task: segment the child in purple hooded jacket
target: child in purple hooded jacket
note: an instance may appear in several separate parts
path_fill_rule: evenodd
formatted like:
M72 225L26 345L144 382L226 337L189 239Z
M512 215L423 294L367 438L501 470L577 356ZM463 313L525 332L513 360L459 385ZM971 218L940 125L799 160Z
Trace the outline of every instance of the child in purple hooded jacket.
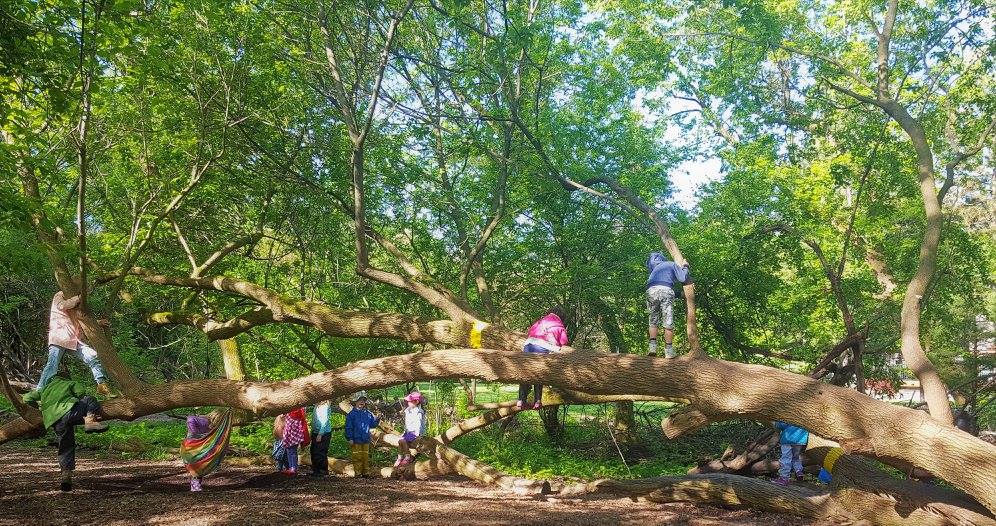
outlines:
M665 329L665 358L673 358L675 354L672 346L674 337L673 314L673 305L675 298L674 287L676 283L686 283L688 279L688 267L687 263L681 266L669 260L660 252L654 252L649 255L647 263L648 275L646 286L647 298L647 306L649 314L649 355L656 355L658 348L657 338L659 326L663 325Z
M563 310L559 307L553 307L550 312L535 322L528 331L528 336L522 352L543 354L559 351L561 347L569 343L566 329L562 320L564 315ZM543 388L542 384L520 384L518 401L515 407L522 409L526 404L531 387L534 391L534 400L533 409L539 409L543 406L541 402Z
M186 438L189 439L195 439L202 438L210 432L210 421L208 417L200 415L188 415L187 420L187 428L188 432ZM202 491L202 477L191 476L190 485L190 491L195 492Z

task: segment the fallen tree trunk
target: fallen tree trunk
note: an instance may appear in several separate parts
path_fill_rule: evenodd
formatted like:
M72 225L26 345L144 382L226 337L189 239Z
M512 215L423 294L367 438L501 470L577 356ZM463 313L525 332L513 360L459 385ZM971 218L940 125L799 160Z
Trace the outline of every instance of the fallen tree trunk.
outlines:
M518 494L543 494L551 492L551 485L546 481L523 478L507 474L484 462L473 459L447 445L465 434L485 427L521 411L521 409L510 407L493 411L467 419L449 428L438 436L421 440L414 445L417 450L430 456L428 460L416 462L414 468L416 478L425 478L450 474L459 474L483 484L498 486ZM385 443L397 449L401 436L395 433L386 433L378 428L371 431L374 443ZM345 461L330 462L330 469L349 476L354 476L353 466ZM395 474L395 467L383 467L378 470L381 477L393 478ZM345 410L348 405L344 402L339 406Z
M829 488L796 485L783 487L759 479L730 474L698 474L681 477L662 477L634 480L603 480L564 487L559 496L581 495L591 493L621 495L663 503L675 501L714 505L730 508L751 508L829 521L838 524L942 526L953 525L995 526L996 522L989 511L960 491L913 481L898 480L883 472L866 459L844 454L829 442L813 436L805 460L832 471L832 481Z
M315 401L339 397L364 389L384 387L417 380L469 378L516 383L541 383L567 389L581 387L594 394L626 393L684 398L715 420L742 418L760 421L782 420L807 427L812 432L839 442L845 450L882 458L902 460L932 472L976 498L990 510L996 510L996 447L914 410L880 402L849 389L825 384L807 377L768 367L704 358L661 359L632 355L571 352L537 355L512 351L449 349L356 362L342 368L287 381L268 383L209 380L152 385L140 393L106 402L105 409L109 417L127 419L180 407L211 405L249 409L257 414L274 414ZM9 426L25 426L17 420L0 430L0 439L13 438Z
M924 495L919 501L902 501L880 491L868 491L850 486L828 489L816 489L799 485L784 487L759 479L729 474L702 474L677 477L661 477L629 481L607 480L592 482L586 489L596 493L644 498L655 503L684 502L712 505L729 508L747 508L831 521L835 524L869 524L879 526L944 526L963 525L994 526L996 522L989 516L961 507L957 501L936 501Z
M750 442L742 453L733 456L733 450L727 451L732 454L702 464L689 470L688 474L721 473L737 473L752 469L752 465L763 459L771 449L777 446L779 442L779 434L770 429L765 431L758 437Z

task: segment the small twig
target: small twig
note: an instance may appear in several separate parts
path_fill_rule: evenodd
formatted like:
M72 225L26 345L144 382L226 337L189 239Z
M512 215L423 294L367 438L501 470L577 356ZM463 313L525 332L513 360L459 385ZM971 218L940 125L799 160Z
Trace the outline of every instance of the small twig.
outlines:
M624 465L625 466L630 477L632 477L632 472L628 465L616 439L615 434L612 430L611 426L608 419L606 419L605 422L611 438L617 450Z

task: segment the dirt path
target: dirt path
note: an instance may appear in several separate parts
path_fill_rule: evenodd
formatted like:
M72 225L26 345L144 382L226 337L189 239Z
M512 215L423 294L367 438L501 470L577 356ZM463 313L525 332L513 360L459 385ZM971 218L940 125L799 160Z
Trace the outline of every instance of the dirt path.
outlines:
M192 495L180 463L95 459L84 452L78 460L75 491L65 495L58 491L55 451L50 449L21 449L7 445L0 448L0 525L70 524L130 525L135 524L234 525L265 524L390 524L404 526L449 524L566 525L577 526L607 524L708 526L731 525L799 526L811 523L785 516L675 504L634 503L627 499L602 499L568 503L514 496L458 479L409 482L378 480L355 480L338 477L315 479L305 476L289 479L266 468L227 466L207 480L205 492Z

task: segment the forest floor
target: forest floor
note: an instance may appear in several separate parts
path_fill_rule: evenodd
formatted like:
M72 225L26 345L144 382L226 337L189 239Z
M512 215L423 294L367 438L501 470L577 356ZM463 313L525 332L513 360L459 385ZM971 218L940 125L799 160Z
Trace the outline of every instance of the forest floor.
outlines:
M732 525L797 526L813 523L788 516L679 504L664 505L607 498L566 501L518 496L461 479L403 482L370 479L358 480L336 477L318 479L303 475L292 479L273 472L271 468L226 466L207 479L204 493L190 493L187 479L179 462L141 460L99 459L87 450L79 455L73 493L59 493L55 448L24 448L11 443L0 447L0 525L59 524L99 524L103 526L141 524L227 525L232 524L322 524L475 525L490 524L583 525L610 524L707 526Z

